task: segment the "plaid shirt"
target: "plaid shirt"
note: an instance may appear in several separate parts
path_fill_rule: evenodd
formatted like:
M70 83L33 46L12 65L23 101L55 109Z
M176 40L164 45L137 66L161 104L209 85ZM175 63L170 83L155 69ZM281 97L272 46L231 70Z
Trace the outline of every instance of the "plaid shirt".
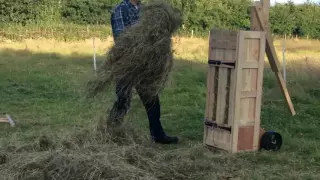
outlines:
M126 28L134 24L138 21L139 17L138 15L140 10L140 0L138 3L137 7L136 7L127 0L123 0L114 10L111 16L111 20L112 30L114 38L117 38L122 31Z

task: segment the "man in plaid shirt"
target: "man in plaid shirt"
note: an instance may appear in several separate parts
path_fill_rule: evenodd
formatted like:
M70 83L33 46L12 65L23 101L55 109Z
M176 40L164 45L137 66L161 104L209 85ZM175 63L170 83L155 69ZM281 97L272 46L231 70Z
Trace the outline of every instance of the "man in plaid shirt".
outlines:
M136 88L137 91L143 103L148 115L150 132L152 138L154 142L158 143L167 144L173 144L178 143L179 139L177 137L173 137L167 136L162 127L160 120L160 105L159 96L154 97L151 101L147 101L149 96L144 92ZM137 22L139 18L139 13L141 4L139 0L123 0L115 9L111 17L111 22L114 40L116 41L121 32L128 28ZM116 89L117 100L114 104L109 117L112 117L114 113L118 115L116 118L122 121L129 108L131 99L131 88L129 90L122 86L121 82L118 82Z
M121 32L125 30L125 28L129 27L137 22L139 17L140 5L141 5L140 0L123 0L115 9L113 13L112 12L111 20L112 30L114 39L116 39L119 35Z

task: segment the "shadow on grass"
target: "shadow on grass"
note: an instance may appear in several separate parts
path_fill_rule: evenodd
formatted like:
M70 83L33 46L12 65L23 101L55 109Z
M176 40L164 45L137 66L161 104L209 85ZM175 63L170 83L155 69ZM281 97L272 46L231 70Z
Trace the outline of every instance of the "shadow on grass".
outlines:
M31 123L35 127L46 124L52 128L62 128L76 125L81 126L92 123L92 118L96 119L98 115L102 116L113 103L113 99L105 98L102 96L84 103L81 101L86 82L94 75L92 57L84 55L76 54L65 56L54 53L50 54L40 53L36 53L24 50L18 51L7 49L0 52L1 55L0 64L3 70L0 72L1 92L0 96L4 103L0 104L0 111L12 114L14 118L23 120L26 126L34 130L39 128L32 128ZM205 103L205 72L202 65L191 61L187 61L177 60L173 71L172 78L168 81L168 86L161 95L162 114L164 126L170 134L181 134L190 140L201 140L201 120L204 113L203 111ZM132 104L132 109L129 115L134 118L135 124L143 129L147 132L148 125L145 112L141 102L135 94ZM97 56L98 64L103 62L103 56ZM114 99L114 92L105 92L109 95Z
M83 86L93 73L92 57L79 54L75 54L68 56L7 49L0 51L0 101L0 111L12 114L14 118L18 120L18 126L12 129L1 123L0 133L1 137L0 160L0 173L4 179L82 179L86 179L89 173L92 179L185 179L254 179L287 178L316 179L316 171L320 154L318 147L320 143L320 132L314 127L319 127L320 123L318 119L320 115L319 99L313 99L319 96L319 84L314 83L315 79L310 80L311 76L307 72L302 79L301 74L308 71L300 65L292 65L292 69L288 69L288 86L293 98L298 115L292 118L286 108L275 78L270 69L266 68L264 80L264 102L261 116L263 128L276 130L282 134L285 142L280 152L274 153L261 152L232 155L222 152L211 152L202 147L202 119L204 114L206 93L206 64L201 64L193 61L177 60L167 87L161 94L162 122L168 134L178 135L182 140L182 144L175 146L157 146L149 143L147 117L140 101L135 95L128 117L128 125L133 124L142 140L131 139L123 145L105 141L108 137L97 137L94 129L98 120L105 115L108 108L114 101L102 95L96 99L81 102ZM128 129L124 136L131 137L136 135ZM104 56L98 56L98 63L102 62ZM105 92L109 95L114 92Z

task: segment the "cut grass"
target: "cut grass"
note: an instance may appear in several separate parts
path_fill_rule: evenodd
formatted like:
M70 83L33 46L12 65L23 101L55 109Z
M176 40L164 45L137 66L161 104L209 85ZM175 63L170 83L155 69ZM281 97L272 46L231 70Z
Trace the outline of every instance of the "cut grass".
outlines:
M93 73L91 40L73 43L66 43L50 40L28 40L24 42L8 42L0 44L0 113L8 112L17 122L17 127L11 129L8 124L0 124L0 169L1 179L7 180L16 179L157 179L165 180L174 179L284 179L318 179L320 166L320 134L318 130L320 126L320 83L319 46L315 47L316 42L300 42L299 49L293 40L288 42L287 66L288 86L297 113L296 117L290 115L275 78L267 63L264 76L263 103L261 117L263 129L278 131L283 136L284 142L282 149L278 152L264 152L229 154L222 151L211 151L202 147L203 127L202 129L205 104L206 82L206 56L207 40L179 38L174 40L177 60L168 86L160 96L162 112L162 122L168 134L177 135L182 139L181 143L175 147L149 144L147 116L138 97L134 96L132 107L127 118L128 125L124 127L129 133L121 135L126 138L121 144L113 142L107 137L100 137L95 130L97 123L107 112L114 99L114 91L92 100L85 100L82 96L83 86ZM98 59L99 64L112 41L97 41ZM281 56L279 41L275 41L280 60ZM309 48L311 52L305 53Z

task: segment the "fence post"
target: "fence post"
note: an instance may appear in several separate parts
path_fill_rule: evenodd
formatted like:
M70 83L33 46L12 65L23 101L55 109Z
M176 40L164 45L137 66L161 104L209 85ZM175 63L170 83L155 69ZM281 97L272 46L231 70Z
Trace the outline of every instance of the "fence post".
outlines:
M95 44L95 38L93 38L93 60L95 73L97 69L96 64L96 57Z
M283 71L284 81L287 82L286 77L286 60L285 56L286 48L286 34L284 35L283 44Z

